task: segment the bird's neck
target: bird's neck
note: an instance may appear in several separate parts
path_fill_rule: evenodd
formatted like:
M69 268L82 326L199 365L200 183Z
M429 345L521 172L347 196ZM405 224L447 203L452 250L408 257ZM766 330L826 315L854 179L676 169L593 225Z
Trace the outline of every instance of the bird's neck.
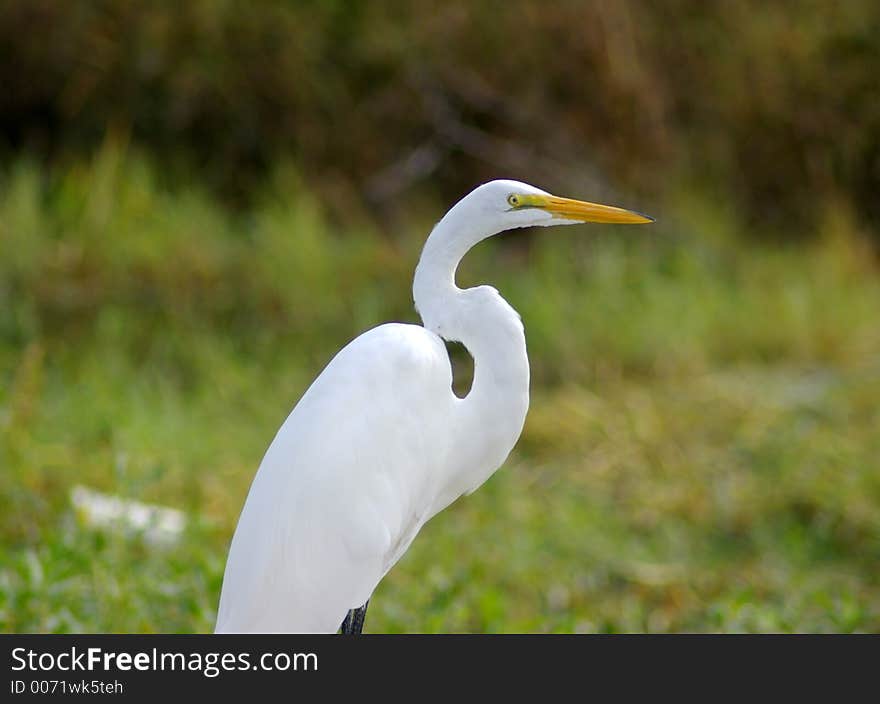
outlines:
M460 341L468 345L462 336L468 335L467 322L476 313L467 307L467 291L458 288L455 282L456 271L465 254L477 243L498 232L485 223L479 212L468 206L468 199L464 199L454 206L434 227L425 244L415 272L413 287L414 302L426 328L448 340Z
M456 432L452 459L457 466L469 468L452 489L459 494L472 491L485 481L504 461L520 435L528 408L529 390L529 369L524 332L519 315L493 288L485 286L461 290L455 283L456 270L462 258L473 245L497 232L481 230L477 220L464 217L453 208L433 230L426 243L416 270L413 290L415 303L426 327L446 340L462 342L474 360L474 377L470 392L460 403L459 421L463 432Z

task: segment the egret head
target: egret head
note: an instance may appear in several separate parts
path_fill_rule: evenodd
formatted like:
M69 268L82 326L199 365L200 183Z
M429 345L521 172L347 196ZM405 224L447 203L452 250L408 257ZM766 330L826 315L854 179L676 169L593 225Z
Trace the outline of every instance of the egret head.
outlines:
M554 196L533 186L513 180L495 180L479 186L461 202L472 201L482 218L501 225L500 230L531 226L550 226L591 222L595 223L638 224L653 222L651 218L636 212L616 207Z
M426 243L416 269L413 285L414 302L426 326L447 339L464 339L457 307L449 304L450 296L456 295L455 273L459 263L469 249L482 240L504 231L522 227L564 225L588 222L634 224L653 222L651 218L625 209L554 196L533 186L513 180L495 180L479 186L454 205L433 229ZM475 301L474 294L463 291L470 301ZM483 296L479 289L472 289L478 297Z

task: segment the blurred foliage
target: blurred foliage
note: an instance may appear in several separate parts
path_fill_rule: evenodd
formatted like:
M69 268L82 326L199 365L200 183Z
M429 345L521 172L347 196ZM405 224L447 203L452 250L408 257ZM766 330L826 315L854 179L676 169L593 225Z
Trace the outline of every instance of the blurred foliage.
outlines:
M719 204L697 202L689 192L676 197L682 224L639 229L569 228L531 239L515 233L479 245L462 265L460 284L494 283L524 317L533 369L533 401L522 439L506 467L477 492L435 517L380 586L367 617L367 631L880 631L880 325L880 278L855 219L842 207L822 212L818 235L810 244L743 243ZM427 212L387 238L370 225L335 227L293 167L276 166L251 207L229 211L204 185L163 186L151 161L110 141L92 159L46 170L35 161L19 160L0 176L0 631L205 631L211 629L229 540L254 471L272 435L304 389L345 340L384 320L416 321L409 293L415 260L435 211ZM179 545L164 549L85 526L70 505L68 492L76 484L186 510L191 525Z
M74 152L88 154L114 128L161 157L166 176L188 163L200 177L235 198L247 197L279 158L297 163L318 194L344 205L335 215L364 203L390 211L396 194L429 191L446 203L481 180L508 174L555 190L602 196L620 189L662 201L679 182L698 183L732 205L752 231L775 237L812 235L828 198L844 202L861 222L880 232L880 93L875 86L880 70L880 4L866 0L838 3L810 0L704 2L697 0L544 3L525 0L471 3L443 1L355 3L321 0L282 3L223 0L141 3L95 0L75 2L1 0L0 7L0 117L6 151L25 149L59 158Z

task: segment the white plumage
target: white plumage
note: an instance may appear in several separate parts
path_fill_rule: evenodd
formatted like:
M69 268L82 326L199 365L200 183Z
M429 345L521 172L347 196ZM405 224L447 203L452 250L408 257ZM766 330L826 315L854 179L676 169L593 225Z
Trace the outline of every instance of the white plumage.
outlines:
M463 494L474 491L504 462L522 430L528 406L529 371L523 327L518 315L491 286L460 290L453 281L458 262L474 244L503 230L530 225L567 224L586 221L647 223L648 219L625 210L558 198L516 181L493 181L474 190L445 215L429 236L414 277L414 299L425 326L389 323L370 330L353 340L336 355L302 397L273 439L252 484L229 551L216 626L216 632L336 632L349 609L364 605L383 576L403 554L426 521ZM463 342L474 359L474 383L463 400L453 394L451 364L442 338Z

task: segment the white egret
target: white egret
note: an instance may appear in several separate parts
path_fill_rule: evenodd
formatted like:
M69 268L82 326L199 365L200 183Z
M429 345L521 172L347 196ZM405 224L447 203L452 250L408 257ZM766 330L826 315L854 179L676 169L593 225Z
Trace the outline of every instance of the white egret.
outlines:
M473 492L502 465L521 433L529 404L529 369L523 325L517 312L489 285L460 290L455 283L456 268L469 249L482 240L507 229L592 222L644 224L652 219L628 210L552 196L532 186L508 179L482 184L454 206L434 228L426 242L415 272L412 296L425 326L390 322L367 331L343 348L310 386L281 427L267 451L252 484L232 540L222 586L216 632L337 632L360 632L368 600L381 579L401 557L426 521L461 496ZM474 360L473 385L464 399L453 394L451 364L443 340L462 342Z

